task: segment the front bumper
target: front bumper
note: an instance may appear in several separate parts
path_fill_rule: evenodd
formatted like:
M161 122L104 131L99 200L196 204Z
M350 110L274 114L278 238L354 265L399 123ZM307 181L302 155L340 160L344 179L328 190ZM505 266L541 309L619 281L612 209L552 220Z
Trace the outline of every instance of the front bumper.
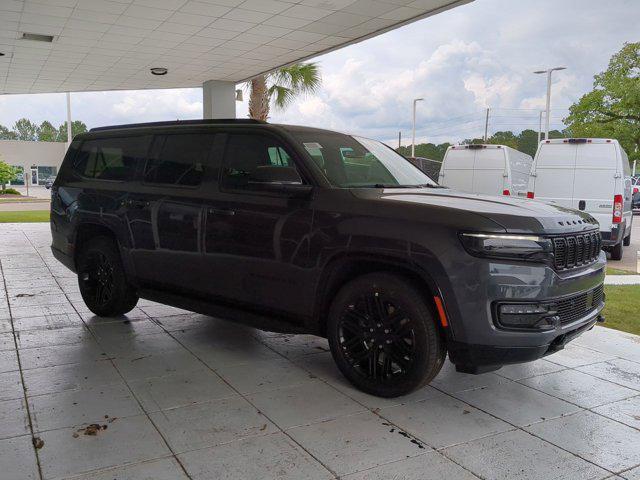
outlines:
M477 374L495 370L507 364L522 363L533 361L563 349L566 344L586 331L590 330L599 321L605 321L601 313L604 303L597 310L581 321L575 323L557 336L548 344L526 347L510 347L470 344L453 341L449 342L448 347L450 360L456 365L458 371L465 373Z
M550 353L577 335L592 327L600 317L604 302L595 303L581 315L573 316L547 330L519 330L507 329L497 322L495 305L501 303L546 303L586 295L604 284L606 254L601 251L597 260L590 265L559 272L544 264L509 263L466 256L463 263L454 265L452 281L443 292L450 327L448 331L447 344L451 361L464 371L494 369L508 363L518 363L534 360Z

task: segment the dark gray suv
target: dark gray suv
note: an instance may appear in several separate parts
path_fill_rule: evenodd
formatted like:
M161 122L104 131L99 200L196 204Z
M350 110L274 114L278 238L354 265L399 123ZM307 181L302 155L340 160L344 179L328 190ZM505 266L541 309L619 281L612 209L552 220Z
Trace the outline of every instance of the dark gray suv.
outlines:
M349 380L365 392L388 397L405 394L431 381L439 371L447 355L460 371L475 373L498 368L504 364L529 361L554 352L602 318L605 257L596 221L585 213L513 198L463 194L439 186L390 148L374 140L317 129L239 120L218 120L129 125L95 129L74 139L52 189L51 224L54 256L77 273L83 300L99 316L125 315L142 298L279 331L311 333L327 337L336 363Z

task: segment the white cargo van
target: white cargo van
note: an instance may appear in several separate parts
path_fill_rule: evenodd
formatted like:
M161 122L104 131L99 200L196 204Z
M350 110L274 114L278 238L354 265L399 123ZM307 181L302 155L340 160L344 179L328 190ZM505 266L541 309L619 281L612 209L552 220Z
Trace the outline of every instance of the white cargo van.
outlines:
M598 139L571 138L546 140L540 143L533 164L528 197L541 201L587 212L598 220L605 249L611 251L612 259L617 260L622 259L622 246L630 244L633 215L632 210L632 182L627 154L621 147L618 141L613 139Z
M502 145L486 145L473 144L451 146L446 151L440 171L438 183L451 188L468 192L492 195L503 195L526 196L532 160L530 156L512 148Z

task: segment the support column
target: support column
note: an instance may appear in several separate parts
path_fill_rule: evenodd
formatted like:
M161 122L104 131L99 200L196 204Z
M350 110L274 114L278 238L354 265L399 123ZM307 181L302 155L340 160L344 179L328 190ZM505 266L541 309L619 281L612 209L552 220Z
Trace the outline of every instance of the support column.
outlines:
M235 93L235 82L210 80L203 83L203 119L236 118Z
M66 144L68 149L72 141L72 128L71 105L71 101L70 92L66 92L67 112L67 140Z

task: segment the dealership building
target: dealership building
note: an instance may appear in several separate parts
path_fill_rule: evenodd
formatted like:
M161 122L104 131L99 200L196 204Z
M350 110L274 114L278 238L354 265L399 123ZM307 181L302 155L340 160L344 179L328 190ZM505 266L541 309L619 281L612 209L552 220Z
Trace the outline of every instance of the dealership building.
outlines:
M44 185L46 181L55 178L66 151L67 145L65 142L26 141L12 140L0 140L0 160L16 168L18 172L16 179L10 182L10 185L25 185L25 180L28 181L30 186L37 185Z

